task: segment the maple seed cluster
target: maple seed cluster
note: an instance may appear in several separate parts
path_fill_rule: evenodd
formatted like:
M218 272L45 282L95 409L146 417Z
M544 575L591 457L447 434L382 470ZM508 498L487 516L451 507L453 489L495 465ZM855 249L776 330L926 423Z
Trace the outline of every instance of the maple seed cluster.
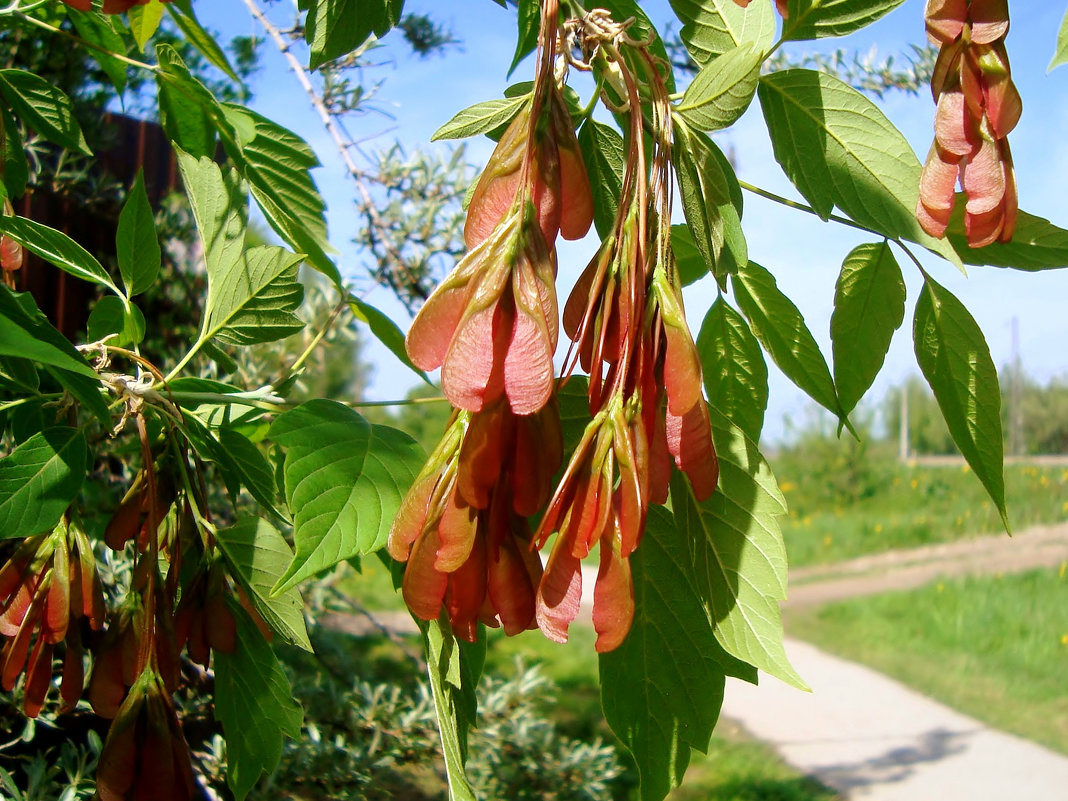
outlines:
M617 648L629 630L635 610L629 558L642 537L648 504L666 502L672 461L688 475L696 497L705 498L715 489L718 472L698 358L682 309L681 287L670 251L670 116L660 68L641 42L633 42L600 11L569 22L568 43L585 24L583 48L591 42L626 80L630 143L614 227L579 280L566 305L562 322L574 352L564 378L579 362L590 377L587 393L591 417L555 488L552 481L564 457L553 358L559 337L555 240L583 238L593 222L593 197L562 89L571 44L562 46L557 3L543 3L537 76L528 102L506 129L472 195L464 234L469 252L431 295L414 321L405 343L413 363L425 370L441 368L443 392L456 409L446 431L403 502L391 530L387 549L395 559L407 562L401 590L415 616L434 621L444 612L457 636L475 641L480 622L513 634L537 626L551 639L563 642L578 611L582 583L581 560L599 547L593 618L599 652ZM629 47L656 87L658 144L651 171L643 145L641 98L620 46ZM555 534L556 539L544 570L537 553ZM533 535L528 519L545 510Z
M1008 0L927 0L926 27L929 38L941 47L932 78L932 90L936 103L935 138L922 173L917 217L924 230L936 237L944 236L952 215L958 178L967 199L964 216L965 233L972 248L1011 240L1016 225L1018 198L1012 159L1007 136L1020 119L1023 103L1012 79L1004 40L1009 28Z

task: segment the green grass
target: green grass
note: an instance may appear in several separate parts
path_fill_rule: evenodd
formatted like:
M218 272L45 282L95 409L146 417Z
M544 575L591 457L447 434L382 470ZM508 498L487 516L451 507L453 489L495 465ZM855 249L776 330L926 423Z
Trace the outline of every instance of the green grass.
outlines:
M923 467L884 462L878 469L870 466L859 475L843 477L843 485L831 491L821 474L808 474L789 463L775 469L791 511L782 526L791 566L829 563L894 549L917 547L1003 531L1000 516L973 473L966 467ZM1068 468L1009 465L1005 469L1006 490L1010 519L1016 531L1036 524L1058 522L1068 519Z
M787 631L829 651L869 665L953 707L997 727L1068 753L1068 685L1065 681L1065 669L1068 664L1068 576L1064 568L1001 577L948 580L922 589L852 600L816 609L788 613Z

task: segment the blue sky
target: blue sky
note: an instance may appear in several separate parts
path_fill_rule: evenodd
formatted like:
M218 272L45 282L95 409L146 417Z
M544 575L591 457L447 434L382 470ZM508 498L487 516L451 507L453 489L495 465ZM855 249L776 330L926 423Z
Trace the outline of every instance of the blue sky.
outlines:
M407 0L405 11L427 13L446 24L463 43L445 56L422 60L409 56L396 33L386 37L378 54L384 65L371 75L385 80L378 102L392 117L369 115L352 126L367 150L384 149L397 139L409 151L443 146L428 142L432 133L462 107L501 95L515 42L515 13L487 0ZM1023 118L1010 137L1016 166L1021 208L1068 229L1068 208L1063 200L1068 172L1068 102L1068 65L1046 75L1065 4L1014 0L1012 25L1007 42L1014 78L1025 102ZM932 275L965 303L986 333L995 363L1003 366L1011 357L1011 325L1016 317L1024 367L1041 381L1068 371L1068 271L1031 274L988 268L970 268L967 279L951 265L932 256L923 258ZM852 247L871 238L747 194L743 224L751 258L774 272L781 287L800 308L829 361L830 357L829 324L835 284L842 260ZM296 81L268 43L264 69L253 82L256 109L301 133L313 146L324 164L315 177L328 203L330 228L343 273L364 287L364 259L349 241L358 223L351 209L352 191L333 148ZM800 198L774 160L757 103L733 128L716 137L721 147L735 149L740 178L791 198ZM899 54L924 41L923 0L908 0L879 23L848 38L791 44L794 53L843 47L865 51L875 47L880 55ZM905 322L894 338L884 369L868 398L875 398L917 370L911 342L912 307L921 282L915 268L903 263L909 294ZM916 97L897 93L880 104L923 159L931 142L934 107L928 92ZM812 404L769 363L772 388L764 435L772 441L782 437L789 421L803 423ZM366 350L376 370L368 395L372 399L400 398L418 380L376 343ZM585 241L560 248L560 294L563 299L596 245ZM687 315L695 333L716 291L710 278L687 290ZM229 33L262 33L251 19L204 8L204 21ZM666 0L641 3L661 31L673 17ZM404 313L385 290L373 290L367 298L408 325ZM479 164L489 157L493 144L482 137L470 141L468 157ZM530 60L516 70L511 82L530 79Z

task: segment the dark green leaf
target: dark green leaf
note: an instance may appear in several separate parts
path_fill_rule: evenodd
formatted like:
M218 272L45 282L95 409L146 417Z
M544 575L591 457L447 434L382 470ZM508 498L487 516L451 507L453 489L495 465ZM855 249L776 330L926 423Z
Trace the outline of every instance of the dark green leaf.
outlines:
M351 409L329 400L313 400L281 415L271 427L269 437L286 450L284 469L286 498L294 516L295 559L274 590L279 593L351 556L370 553L384 546L392 521L424 458L421 448L405 433L383 426L373 426Z
M713 437L721 469L717 491L705 502L696 502L689 484L678 472L672 477L671 496L675 518L690 545L697 593L718 642L730 655L800 689L808 689L785 656L779 602L786 597L787 568L786 553L778 518L786 514L786 505L770 469L754 443L714 409L710 409Z
M70 372L46 365L45 369L70 395L95 416L106 432L110 430L112 425L111 414L108 405L109 396L103 392L100 380L89 378L80 373Z
M844 36L866 27L903 3L905 0L789 0L786 17L784 21L782 38L788 40L800 40Z
M54 328L36 308L31 296L12 293L6 286L0 285L0 355L20 357L61 368L94 379L98 376L85 361L83 357L59 331ZM20 301L28 299L28 305L33 312L28 311Z
M622 189L622 179L625 157L625 149L622 136L614 128L588 118L577 133L580 150L591 186L594 202L594 222L597 233L603 240L611 233L618 207L618 202Z
M308 5L308 13L305 25L305 37L311 50L309 69L315 69L327 62L348 54L361 46L372 33L380 38L400 21L404 0L312 0Z
M677 125L674 150L675 164L685 216L695 245L705 259L707 267L715 276L721 287L725 287L727 275L737 272L748 260L748 250L741 224L741 192L733 168L710 138L700 132L690 130L683 122Z
M117 260L127 295L131 297L147 290L155 281L161 265L161 250L154 222L154 216L143 181L143 171L139 170L135 181L128 194L119 219L116 238Z
M744 319L720 295L704 318L696 343L702 366L704 384L710 405L736 425L755 443L759 440L769 396L767 368L758 342Z
M2 132L2 152L0 156L2 169L0 175L3 181L0 192L10 198L20 198L24 193L29 176L23 140L16 121L4 105L0 103L0 123L3 127Z
M1068 231L1055 225L1043 218L1020 211L1012 241L1008 243L995 243L981 248L969 248L964 230L963 215L964 200L959 195L954 215L947 230L947 237L965 264L976 265L985 265L1029 271L1038 271L1068 267Z
M954 295L928 277L916 305L914 321L914 339L917 361L935 396L954 441L997 507L1007 531L1009 523L1005 502L1003 471L1003 438L1001 420L1001 399L997 373L982 331L967 310Z
M630 558L634 588L635 616L628 636L616 650L600 655L600 680L604 718L635 759L640 779L641 801L659 801L682 782L693 749L706 752L722 704L725 681L724 669L715 657L721 652L699 596L701 588L685 535L665 507L650 508L642 545Z
M223 72L234 82L240 84L241 80L232 67L225 53L213 36L204 29L197 18L190 0L172 0L166 7L172 18L187 40L193 44L205 57L212 64Z
M79 429L64 427L54 427L38 433L20 445L0 460L0 539L22 538L43 532L52 528L77 496L85 479L87 462L87 446L85 438Z
M424 371L412 364L406 350L404 334L392 319L375 307L357 298L353 298L350 302L350 307L355 317L367 324L373 335L383 344L406 366L417 374L428 384L432 383Z
M186 152L198 158L214 158L216 150L216 129L213 119L213 112L218 113L218 104L211 92L191 74L171 45L159 44L156 48L160 69L156 74L161 122L168 137Z
M30 72L14 69L2 69L0 73L0 92L18 116L43 137L65 148L92 156L74 113L70 98L50 82Z
M232 653L215 652L215 717L221 722L227 746L227 772L228 784L238 801L242 801L262 775L270 775L276 767L281 756L283 735L294 739L300 737L303 713L283 670L273 651L245 610L232 600L228 605L237 625L236 646Z
M770 3L758 0L743 9L733 0L670 0L671 5L682 25L681 37L690 55L696 63L703 66L719 55L744 43L752 43L760 50L766 52L771 46L775 36L775 16Z
M906 291L900 268L893 255L888 242L860 245L847 255L836 285L835 305L830 328L831 333L835 384L843 412L850 413L871 385L882 366L894 332L899 328L904 318Z
M730 49L700 70L688 88L675 110L687 123L700 130L711 132L727 128L737 120L749 106L755 93L764 54L750 41Z
M469 107L459 112L432 135L431 141L464 138L489 132L510 122L522 108L530 103L530 95L521 95L517 97L496 99L482 102Z
M106 286L118 295L122 294L112 281L107 272L94 257L66 234L26 218L14 216L2 216L0 220L0 231L33 253L64 271L81 279Z
M692 235L688 226L684 224L677 224L672 226L670 239L672 252L683 286L688 286L708 275L709 271L703 255L697 248Z
M91 48L86 51L97 61L112 83L120 96L124 93L127 82L127 65L110 53L125 54L127 47L126 42L116 28L113 15L106 15L96 12L82 12L68 6L66 12L79 36L86 41L96 45L104 50Z
M1047 72L1051 71L1058 66L1068 62L1068 12L1066 12L1058 32L1055 53L1047 69Z
M732 277L732 285L738 305L744 313L754 334L786 376L818 403L837 415L841 416L836 392L829 368L799 310L778 288L774 276L755 262L751 262Z
M536 49L541 16L539 0L518 0L518 32L515 52L507 73L507 77L511 76L515 69L524 58Z
M231 572L245 591L254 608L273 631L290 643L311 652L312 647L308 637L303 610L304 605L298 589L294 588L278 595L272 595L271 590L284 573L292 558L292 551L282 535L268 521L258 518L246 517L238 520L230 527L216 531L218 542L231 568Z
M835 205L858 223L890 238L902 237L918 243L959 266L960 259L946 241L930 237L920 228L915 216L921 166L909 144L878 107L852 87L830 74L804 69L789 69L762 76L757 90L772 140L775 156L792 182L821 218L828 219Z
M97 302L89 316L87 323L87 335L90 342L98 342L112 335L117 335L107 341L112 345L123 346L136 345L143 340L146 328L146 321L140 309L131 303L127 304L118 296L109 295L102 298Z

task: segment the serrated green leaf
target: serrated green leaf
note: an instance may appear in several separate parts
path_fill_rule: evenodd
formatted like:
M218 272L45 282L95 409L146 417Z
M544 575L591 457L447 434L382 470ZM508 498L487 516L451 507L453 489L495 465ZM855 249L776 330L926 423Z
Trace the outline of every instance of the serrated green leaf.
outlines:
M127 83L126 64L110 53L125 54L127 46L125 41L114 25L113 15L106 15L96 12L83 12L67 6L65 10L79 36L86 41L96 45L102 49L89 48L87 52L95 59L111 81L120 96L124 93Z
M681 783L693 750L706 752L723 700L726 673L714 655L722 652L704 610L688 542L669 511L659 506L649 510L642 546L630 558L634 590L635 616L627 637L617 649L599 656L602 704L606 721L634 758L640 778L641 801L659 801Z
M0 232L14 240L31 252L62 270L83 280L103 285L118 295L123 294L114 284L107 272L91 254L69 237L61 232L26 218L14 216L1 216L0 221Z
M774 276L764 268L754 262L750 263L732 277L732 287L738 304L748 320L751 330L786 376L818 403L839 417L843 417L829 368L801 313L791 300L778 289Z
M179 168L204 248L206 266L209 277L213 275L221 276L235 268L243 257L245 232L247 227L246 192L235 172L231 170L224 172L208 157L197 158L179 149L176 153Z
M1047 69L1048 72L1061 65L1068 62L1068 12L1066 12L1057 35L1056 49L1053 57Z
M1068 231L1053 224L1048 220L1022 211L1018 212L1017 222L1012 241L1008 243L996 243L978 248L969 247L964 229L963 216L964 201L959 196L953 217L947 230L948 239L965 264L972 265L985 265L1034 272L1068 267Z
M764 54L752 43L746 42L728 50L701 69L687 89L675 110L687 123L700 130L712 132L726 128L735 122L749 106L755 93Z
M144 184L143 171L139 169L134 183L130 190L119 218L116 237L117 259L127 296L132 297L148 289L155 281L161 265L161 250L155 227L154 216Z
M726 286L726 276L736 272L748 262L748 248L741 225L741 192L733 168L709 137L698 131L692 131L682 122L676 128L674 151L675 165L685 217L695 245L705 259L708 270L714 274L722 289Z
M997 373L982 331L967 310L954 295L928 277L916 305L914 321L914 342L917 361L935 396L954 441L998 508L1007 532L1010 527L1005 501L1003 470L1003 438L1001 420L1001 398Z
M0 125L2 125L2 145L0 178L2 178L1 192L8 198L19 198L24 194L29 175L23 140L18 125L4 104L0 104Z
M786 554L778 518L786 514L786 504L768 465L753 442L712 407L710 411L714 442L721 469L717 491L705 502L696 501L689 483L677 472L671 481L671 499L676 521L684 531L691 548L698 593L718 642L730 655L800 689L809 689L787 660L783 644L783 632L778 602L786 597L787 567Z
M432 135L431 141L464 138L489 132L511 121L525 105L530 103L531 98L529 94L511 98L502 98L481 102L460 111Z
M0 92L20 118L43 137L65 148L92 156L74 113L70 98L50 82L30 72L16 69L1 69L0 74Z
M622 136L614 128L588 118L580 128L578 135L580 150L590 183L594 202L594 225L599 236L603 239L610 235L618 208L618 200L622 191L622 180L625 158L625 149Z
M754 442L759 442L769 395L767 368L758 342L744 318L720 295L705 316L696 343L701 364L704 384L710 405L737 426Z
M450 801L476 801L476 797L466 775L467 737L469 729L475 725L477 712L477 699L475 692L485 658L487 638L483 634L475 644L462 643L453 634L444 613L439 621L417 621L423 634L428 672L445 762Z
M241 80L234 70L224 51L212 35L203 28L196 16L191 0L171 0L167 6L167 10L172 18L187 40L195 46L208 61L223 72L234 82L240 84Z
M235 345L248 345L279 340L301 331L305 325L294 313L303 300L303 286L298 279L298 268L303 257L278 247L262 246L248 250L234 267L223 273L209 274L209 290L205 310L204 337Z
M830 325L834 370L834 381L843 412L850 413L869 388L882 366L893 335L904 319L906 291L903 276L887 241L881 243L863 244L853 249L845 259L836 285L835 306Z
M140 309L131 303L124 303L121 297L110 295L102 298L95 304L87 321L87 337L90 342L98 342L112 335L116 336L108 340L109 344L123 347L140 343L144 337L146 329L146 321Z
M59 331L55 329L37 309L30 295L13 293L5 286L0 283L0 355L27 358L93 379L98 378L94 370L87 364L84 358ZM23 299L29 300L26 304L33 313L23 306Z
M217 540L231 568L231 572L245 591L253 606L272 630L286 641L311 653L312 649L308 636L303 610L304 605L298 589L294 588L278 595L272 595L271 590L284 573L292 558L292 551L282 535L267 521L259 518L245 517L237 520L234 525L216 532Z
M160 68L156 74L161 122L169 139L186 152L197 158L213 158L216 150L216 130L212 112L217 110L218 105L210 91L190 73L172 46L161 44L155 47Z
M64 427L48 428L31 437L0 460L0 539L24 538L51 529L77 496L85 480L87 461L87 443L80 429Z
M786 17L784 17L782 39L787 40L804 40L848 35L869 25L902 4L905 0L789 0Z
M835 206L858 223L888 237L909 239L960 266L960 259L946 241L930 237L920 227L915 217L921 165L905 138L874 103L834 76L813 70L789 69L762 76L757 91L771 137L775 157L795 186L822 219L827 220Z
M426 373L415 366L411 361L406 351L404 334L391 318L375 307L357 298L353 298L350 302L350 307L355 317L368 325L373 335L383 344L406 366L413 371L428 384L432 384Z
M518 0L517 12L518 16L518 31L516 48L506 76L510 77L515 69L524 58L536 49L541 17L540 0Z
M671 5L682 26L680 34L689 54L697 64L703 66L719 55L744 43L751 43L764 53L770 48L775 37L775 16L770 3L759 1L750 3L747 8L742 8L733 0L670 0Z
M128 12L128 20L130 28L139 49L143 52L147 43L159 28L164 12L164 8L161 0L148 0L146 4L133 6Z
M309 68L314 70L323 64L352 52L365 42L373 34L380 38L400 21L404 0L313 0L308 6L308 13L305 24L305 38L311 50Z
M392 521L424 458L421 448L407 434L384 426L370 425L363 417L343 405L327 400L312 400L280 416L271 427L268 437L285 449L284 478L286 499L293 513L296 557L274 590L279 593L347 558L372 552L384 547Z
M227 777L229 786L238 801L242 801L262 775L270 775L276 768L281 756L283 735L295 739L301 736L303 710L293 695L291 686L275 654L245 610L231 599L227 604L236 621L236 645L232 653L214 652L215 684L215 716L221 722L227 747Z

